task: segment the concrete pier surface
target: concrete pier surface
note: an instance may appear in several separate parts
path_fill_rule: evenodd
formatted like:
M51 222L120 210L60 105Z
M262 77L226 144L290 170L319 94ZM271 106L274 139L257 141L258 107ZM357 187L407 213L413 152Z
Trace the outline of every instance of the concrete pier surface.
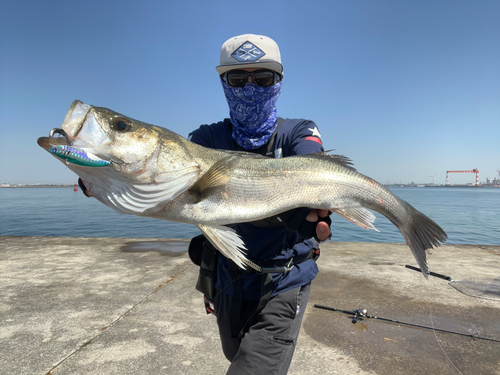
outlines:
M188 240L113 238L21 237L1 236L0 241L0 374L72 374L225 374L228 364L221 351L215 317L205 314L201 296L194 288L198 271L186 254ZM322 245L322 253L318 263L321 272L313 283L311 297L289 374L500 374L500 300L478 298L460 293L445 280L429 277L428 281L418 272L408 269L404 265L416 265L408 247L404 244L346 243L327 242ZM429 264L432 271L449 276L456 281L471 279L498 288L500 273L500 246L446 245L429 252ZM352 324L352 315L316 308L314 304L345 310L366 309L369 315L437 329L418 328L371 318ZM437 330L451 331L474 337L441 332Z

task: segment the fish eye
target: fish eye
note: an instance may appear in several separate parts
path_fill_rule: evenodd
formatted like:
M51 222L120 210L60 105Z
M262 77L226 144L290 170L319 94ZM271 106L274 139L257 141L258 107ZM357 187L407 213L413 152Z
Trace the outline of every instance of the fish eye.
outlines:
M114 120L111 125L111 127L115 130L119 132L125 132L131 130L132 126L132 124L126 120L125 120L121 118L117 118L119 119L114 119Z

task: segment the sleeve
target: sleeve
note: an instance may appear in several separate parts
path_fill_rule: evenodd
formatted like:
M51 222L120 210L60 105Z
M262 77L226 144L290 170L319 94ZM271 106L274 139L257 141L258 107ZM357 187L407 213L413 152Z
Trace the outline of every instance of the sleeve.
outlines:
M286 146L285 156L300 155L324 152L322 144L321 135L315 123L311 121L301 119L299 120L289 120L287 126L284 130L287 135L287 139L284 143ZM297 231L302 238L306 239L316 236L316 226L319 221L331 222L329 217L322 218L314 223L304 220L311 210L310 208L298 208L258 221L251 223L255 226L260 227L265 227L286 226L288 230Z
M324 152L321 134L316 124L312 121L307 120L303 120L294 127L294 131L292 133L292 155L300 155ZM315 222L310 222L305 219L311 208L299 208L292 212L292 214L284 221L288 230L296 230L303 239L306 239L314 237L318 242L321 242L316 233L316 227L320 221L325 221L330 227L331 221L329 215L319 219Z
M197 129L193 131L189 134L188 139L192 142L208 148L226 150L232 150L232 140L231 136L232 132L232 126L229 119L224 120L210 125L202 125Z
M313 121L303 120L296 126L293 132L292 137L292 149L293 155L299 155L316 153L323 152L324 150L322 143L321 135L317 126Z
M201 125L199 128L191 132L188 136L188 140L199 145L212 148L213 146L211 140L212 142L212 136L208 125Z

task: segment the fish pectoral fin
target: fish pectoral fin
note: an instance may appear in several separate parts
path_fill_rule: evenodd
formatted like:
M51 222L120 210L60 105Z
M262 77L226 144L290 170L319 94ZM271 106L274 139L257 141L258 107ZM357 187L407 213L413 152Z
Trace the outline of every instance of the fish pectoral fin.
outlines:
M359 226L363 228L368 229L374 230L378 232L378 229L372 224L376 218L374 214L368 210L362 207L354 207L352 208L336 209L332 210L337 214Z
M195 182L199 175L199 168L195 167L191 167L174 172L161 176L162 180L160 182L148 184L130 183L124 183L120 180L107 179L107 193L101 201L115 210L120 213L140 215L147 210L156 207L158 204L167 202L172 200L191 186Z
M203 200L215 190L225 185L229 179L228 171L231 170L238 161L234 156L227 156L218 161L204 174L201 177L189 190L197 197L196 203L197 203Z
M247 250L244 243L238 234L231 228L225 226L213 225L210 226L199 224L198 227L204 234L213 246L228 258L237 264L240 268L245 269L247 268L242 259L248 260L247 259L245 254Z

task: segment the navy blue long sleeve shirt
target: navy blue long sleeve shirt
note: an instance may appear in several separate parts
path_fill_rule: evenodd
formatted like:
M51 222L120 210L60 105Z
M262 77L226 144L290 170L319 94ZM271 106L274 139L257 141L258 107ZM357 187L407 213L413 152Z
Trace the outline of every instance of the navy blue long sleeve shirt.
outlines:
M288 259L308 253L315 244L314 239L303 240L296 231L290 231L284 226L278 226L266 228L258 227L250 223L241 223L233 227L242 238L248 250L247 258L255 262L272 259ZM285 119L278 129L272 151L275 158L316 153L324 151L321 140L321 136L315 123L311 121L302 119ZM203 125L190 134L190 141L209 148L223 150L242 150L232 139L232 125L229 119L210 125ZM273 274L273 295L306 284L316 277L318 269L314 260L310 259L295 266L290 272ZM261 296L261 275L240 270L243 300L258 300ZM220 291L231 296L233 292L232 278L228 268L231 260L221 255L219 259L215 288ZM244 150L251 152L259 152L259 150Z

